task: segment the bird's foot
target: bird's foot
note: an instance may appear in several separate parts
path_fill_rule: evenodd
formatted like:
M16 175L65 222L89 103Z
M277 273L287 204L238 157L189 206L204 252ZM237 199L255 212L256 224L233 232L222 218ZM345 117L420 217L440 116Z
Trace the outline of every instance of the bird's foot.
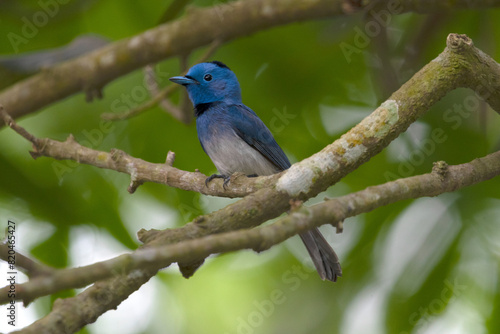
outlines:
M230 180L230 176L226 176L218 174L214 174L205 179L205 183L207 187L209 182L216 178L220 178L224 179L223 186L224 189L226 189L227 185L228 184Z

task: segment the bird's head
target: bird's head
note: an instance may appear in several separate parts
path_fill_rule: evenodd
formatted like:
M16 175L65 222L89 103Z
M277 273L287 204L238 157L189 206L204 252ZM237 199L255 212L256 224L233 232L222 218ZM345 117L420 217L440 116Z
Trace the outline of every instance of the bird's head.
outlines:
M218 61L213 61L198 64L189 69L185 76L179 76L168 79L175 83L185 86L192 102L194 106L200 104L221 101L231 104L241 103L241 93L239 84L235 74L224 64Z

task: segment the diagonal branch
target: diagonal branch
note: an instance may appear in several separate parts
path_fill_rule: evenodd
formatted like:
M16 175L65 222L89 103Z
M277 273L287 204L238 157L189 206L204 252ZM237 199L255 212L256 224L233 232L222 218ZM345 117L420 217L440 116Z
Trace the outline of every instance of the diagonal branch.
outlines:
M181 18L161 25L132 37L118 41L88 54L53 67L16 84L0 93L0 100L14 119L38 110L45 106L79 92L85 92L90 99L94 96L99 96L103 87L111 81L132 71L176 55L186 54L197 48L208 45L215 40L225 42L277 26L314 19L322 19L340 15L347 15L371 6L376 0L365 1L361 3L345 0L240 0L203 9L192 8ZM399 0L394 9L394 14L409 12L428 13L454 9L480 9L500 6L500 0L417 1L413 0Z
M128 296L134 292L156 274L156 271L140 270L136 270L127 275L118 274L114 277L105 281L97 282L91 287L72 298L58 299L54 302L52 310L47 316L20 330L11 333L35 334L46 333L75 333L85 326L96 321L99 316L111 309L116 309L124 298L117 298L117 296Z
M435 103L453 89L460 87L472 88L496 110L500 112L500 65L476 48L467 36L450 34L447 41L448 46L437 58L422 69L370 115L339 139L316 154L294 165L288 170L281 174L273 187L263 188L239 201L211 214L204 216L202 220L184 226L186 235L205 235L219 232L223 227L227 230L232 230L256 226L287 211L290 199L306 200L322 192L378 153ZM141 242L168 243L178 241L178 236L174 236L170 231L152 231L140 231Z
M97 281L119 275L129 274L135 270L157 271L175 262L189 262L215 254L245 249L252 249L259 252L267 249L311 228L334 222L342 221L347 218L371 211L379 207L404 200L439 195L443 193L456 191L464 187L479 183L500 175L500 151L461 165L449 166L442 161L435 164L431 173L406 178L367 188L361 191L323 202L310 207L300 207L291 214L270 225L253 229L228 232L180 242L175 244L148 247L104 261L83 267L60 270L47 277L35 278L26 283L16 285L16 299L27 303L39 297L67 289L84 287ZM9 286L0 289L0 305L9 302L8 295Z
M191 117L185 117L183 110L174 110L166 98L181 87L175 84L171 84L162 90L160 90L155 80L153 70L150 66L146 66L145 75L149 76L147 82L153 82L149 85L148 89L153 96L152 99L133 109L120 113L105 113L101 115L102 118L108 120L122 120L134 117L150 109L159 104L168 102L168 106L161 106L164 109L177 119L187 124L191 119ZM201 62L207 61L221 45L221 40L214 40L202 56L195 61L194 64ZM184 75L188 71L184 71L179 75Z
M39 276L50 275L55 272L55 269L35 261L24 255L16 251L15 258L15 267L19 269L29 277L32 278ZM9 262L10 260L8 253L9 249L7 244L2 243L0 246L0 259L4 260L5 262Z

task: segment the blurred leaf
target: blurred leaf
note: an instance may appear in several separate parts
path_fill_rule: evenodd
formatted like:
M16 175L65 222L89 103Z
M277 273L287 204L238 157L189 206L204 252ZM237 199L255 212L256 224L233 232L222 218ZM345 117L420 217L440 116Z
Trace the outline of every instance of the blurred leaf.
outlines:
M457 249L459 238L457 237L440 261L438 262L421 287L413 296L408 296L402 291L398 290L398 286L396 285L390 296L387 311L386 323L389 333L400 333L405 331L410 332L414 330L424 330L428 327L435 317L438 317L446 308L450 300L454 300L453 284L454 280L451 274L459 256ZM401 276L405 279L410 279L412 278Z
M62 268L68 266L68 252L69 246L68 241L69 233L69 228L67 227L59 226L55 231L49 239L43 241L31 250L31 252L36 258L45 263L51 266L58 268Z

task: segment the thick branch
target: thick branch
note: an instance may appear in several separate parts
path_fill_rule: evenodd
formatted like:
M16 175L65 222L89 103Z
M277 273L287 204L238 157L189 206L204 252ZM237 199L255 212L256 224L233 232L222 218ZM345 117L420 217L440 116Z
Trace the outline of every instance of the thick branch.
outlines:
M175 262L190 262L213 254L229 252L244 249L263 251L297 234L321 225L343 220L347 218L371 211L377 208L403 200L431 196L436 196L446 192L456 191L462 188L488 180L500 174L500 150L485 157L458 166L449 166L442 162L436 163L431 173L402 179L371 187L361 191L327 201L313 206L296 209L292 214L270 225L254 229L229 232L181 242L175 244L144 248L131 253L122 255L113 259L78 268L61 270L48 277L37 278L16 286L16 299L22 300L26 303L36 298L70 288L80 288L99 280L113 276L127 274L135 270L158 270ZM8 287L4 287L0 292L0 304L8 303Z
M341 0L324 0L314 1L292 0L257 0L247 1L241 0L204 9L190 7L186 14L180 19L166 23L135 36L111 44L77 59L62 63L14 85L0 94L0 101L15 119L78 92L86 92L99 91L109 82L134 70L176 55L187 54L194 49L210 44L213 40L227 41L273 27L289 23L329 17L343 13Z
M182 18L164 24L133 37L116 42L86 55L53 67L16 84L0 93L0 101L10 112L13 118L25 115L78 92L86 92L88 96L100 95L101 88L113 80L134 70L176 55L186 54L195 49L210 44L213 40L227 41L273 27L290 23L331 17L355 12L365 7L371 8L375 0L365 1L356 8L353 1L345 0L241 0L204 9L192 8ZM500 6L500 0L419 1L411 0L400 0L394 14L412 11L422 13L436 12L453 9L479 9Z
M451 34L448 38L448 47L434 60L421 70L369 116L335 142L312 156L294 165L280 176L274 187L262 189L216 212L207 215L195 223L185 225L181 235L206 235L216 232L254 227L288 210L290 199L306 200L322 192L378 153L435 103L452 90L459 87L468 87L480 92L481 96L496 110L500 112L500 65L479 50L473 47L472 41L464 35ZM180 236L168 231L159 232L154 230L140 233L141 241L147 243L164 243L177 242Z
M54 333L62 333L66 334L78 332L81 328L96 321L99 316L111 309L116 309L120 303L124 300L123 296L128 296L134 292L156 274L156 271L136 270L126 275L119 275L104 282L97 282L91 287L72 298L60 299L56 300L51 311L48 315L25 328L12 333L37 334Z

